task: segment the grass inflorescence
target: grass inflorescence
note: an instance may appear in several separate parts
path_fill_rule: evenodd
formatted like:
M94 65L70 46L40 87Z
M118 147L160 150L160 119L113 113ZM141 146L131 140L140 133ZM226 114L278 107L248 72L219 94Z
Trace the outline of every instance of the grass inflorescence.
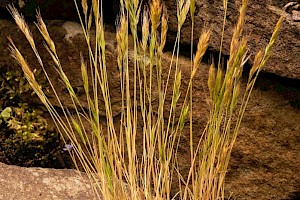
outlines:
M250 72L246 89L242 93L241 80L244 65L247 60L247 39L242 37L248 0L243 0L237 24L233 34L230 46L230 56L226 66L221 66L221 57L228 0L223 0L224 8L224 17L223 30L221 38L219 63L210 65L208 83L211 105L209 119L204 130L195 130L192 126L193 116L191 111L193 107L193 80L201 65L201 61L208 47L211 34L211 29L204 29L199 37L196 53L191 56L190 76L187 91L182 92L182 73L179 60L181 30L189 13L192 21L191 52L193 52L195 14L196 0L177 0L177 17L178 21L177 34L170 66L162 66L163 50L167 40L168 22L167 9L160 0L151 0L149 8L144 8L139 0L120 0L120 12L116 25L117 56L116 63L119 70L122 105L120 123L113 119L111 98L108 81L105 39L101 0L92 0L91 8L86 0L82 0L81 6L75 2L79 17L82 9L84 15L80 20L87 45L88 58L81 57L81 66L82 78L88 109L84 109L61 65L55 45L39 12L36 25L45 40L45 47L53 60L64 86L68 91L75 111L71 112L64 107L47 73L43 62L36 48L33 36L23 18L11 5L9 9L19 27L26 37L37 59L47 78L60 106L60 112L53 106L36 80L34 74L23 56L10 38L11 53L21 66L29 83L50 113L61 135L73 145L72 157L75 164L86 172L91 182L95 197L106 199L213 199L225 199L224 184L229 160L249 98L258 75L271 55L271 50L283 20L281 17L265 50L258 51ZM202 133L197 146L190 140L190 169L188 174L182 176L178 167L177 153L181 135L186 121L190 121L190 135ZM105 129L100 122L100 107L105 109L106 123ZM172 90L171 105L166 107L167 90ZM142 152L137 151L137 136L142 136ZM177 179L179 191L172 191ZM138 38L138 28L140 22L142 35ZM234 110L238 111L237 119L233 120ZM241 105L236 104L243 93ZM157 106L153 105L154 100L158 102ZM179 98L183 98L183 102L179 103ZM90 33L95 30L95 37ZM100 103L99 98L103 99L104 103ZM87 125L92 132L87 132Z

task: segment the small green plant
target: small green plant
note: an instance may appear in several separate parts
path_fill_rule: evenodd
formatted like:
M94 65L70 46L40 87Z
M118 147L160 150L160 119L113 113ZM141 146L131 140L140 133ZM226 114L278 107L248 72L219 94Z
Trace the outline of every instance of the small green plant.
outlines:
M11 116L11 114L12 110L11 107L7 107L1 111L0 116L0 125L2 122L6 122Z
M0 74L0 84L1 86L0 93L0 158L1 162L23 166L40 166L61 168L65 166L64 161L60 154L63 145L58 134L53 131L49 130L47 121L42 115L42 110L37 106L31 105L25 102L28 98L32 98L32 95L35 95L30 85L26 80L23 73L20 71L16 71L10 70L6 71L2 70ZM46 86L43 81L39 81L42 85ZM35 74L39 77L38 73ZM43 80L41 77L39 80Z
M9 110L11 110L10 117L5 120L8 128L14 131L17 135L21 136L24 140L43 140L43 134L47 129L47 123L45 119L41 117L42 111L40 110L29 108L27 104L25 103L21 103L23 104L19 104L19 107L12 107L14 108Z
M12 103L19 101L21 96L25 94L26 95L30 95L34 94L34 92L27 81L22 72L10 70L4 73L3 71L0 75L0 82L1 86L0 91L0 98L4 101L12 101ZM38 75L37 72L36 75Z
M9 71L0 73L0 83L1 87L0 92L1 105L0 106L3 110L1 111L0 118L0 124L3 123L2 125L6 126L24 139L41 139L39 135L43 135L39 133L41 133L46 130L47 124L45 119L41 117L42 111L32 107L32 109L27 103L23 102L26 101L26 95L29 99L29 97L35 94L33 90L22 72L18 71L9 70ZM40 72L35 71L35 75L39 78L39 83L46 88L46 84L44 80L40 77Z
M81 5L84 16L80 20L87 44L88 58L81 58L82 81L88 104L88 110L83 108L59 60L55 45L47 30L46 26L39 13L37 15L37 27L45 40L47 50L55 64L55 68L68 92L75 111L72 112L64 106L51 83L51 78L47 74L44 64L38 52L32 35L22 16L11 6L10 10L17 24L29 42L47 78L60 106L61 114L55 109L45 94L26 61L11 39L11 44L10 48L13 56L20 64L28 81L53 118L62 136L66 136L65 140L70 140L74 153L72 157L76 166L82 166L90 179L96 197L107 199L201 199L209 200L225 199L224 192L225 177L232 148L235 142L241 122L255 82L259 73L265 65L271 54L271 50L283 20L281 17L267 47L256 54L250 73L241 105L237 108L237 102L241 93L241 78L244 64L247 60L247 40L242 36L248 0L242 0L238 22L234 31L230 47L230 56L226 66L221 66L220 58L216 67L212 64L209 70L208 86L211 104L210 115L206 128L202 130L194 130L190 125L190 135L200 133L199 142L195 147L191 139L190 146L190 171L185 180L178 167L178 146L186 120L192 121L193 115L189 114L193 107L192 102L192 82L201 64L201 60L208 46L211 30L204 30L200 36L196 53L191 58L191 70L188 87L183 96L181 84L183 79L179 59L181 31L189 12L194 26L195 0L177 0L177 6L177 35L170 66L163 66L162 61L164 55L163 50L167 39L168 21L166 9L160 0L150 0L150 7L143 12L141 4L138 0L120 0L120 13L116 31L117 49L117 64L119 69L122 106L120 129L116 128L112 112L112 106L107 73L107 67L105 39L101 0L92 0L90 9L87 1L83 0ZM104 127L100 122L100 107L104 108L106 115L106 123ZM142 153L137 151L137 134L143 137ZM171 196L172 189L175 183L174 178L178 179L179 191L175 191L175 195ZM224 0L224 16L223 31L226 23L227 0ZM171 90L171 104L168 108L166 93ZM138 38L138 25L141 18L142 38ZM238 115L237 119L233 120L233 113L237 109ZM221 37L220 54L222 50L224 30ZM78 4L74 1L80 17L81 10ZM158 106L153 105L154 100L158 102ZM179 103L179 99L183 99L183 103ZM95 37L91 34L94 29Z

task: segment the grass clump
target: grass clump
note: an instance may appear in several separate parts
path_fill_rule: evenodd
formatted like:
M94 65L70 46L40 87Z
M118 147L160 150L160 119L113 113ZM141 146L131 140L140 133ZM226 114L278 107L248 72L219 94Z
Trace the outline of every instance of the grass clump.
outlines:
M62 135L72 143L74 151L72 155L73 161L84 169L90 179L96 198L108 199L225 199L224 182L232 148L235 142L242 119L254 85L258 75L265 65L271 54L271 50L283 20L280 18L269 43L265 49L258 52L255 58L243 96L241 106L237 104L241 91L241 78L244 64L247 60L247 39L243 37L247 0L242 0L238 22L234 31L230 47L230 56L226 66L221 66L221 61L210 66L208 83L211 106L209 119L204 130L194 130L190 124L190 136L200 132L201 136L197 145L190 141L190 169L185 179L178 167L178 147L183 129L187 120L193 121L192 108L193 80L201 64L201 60L209 44L211 32L208 28L200 34L196 53L191 58L191 70L188 87L184 97L181 86L182 80L182 72L179 64L180 40L181 30L190 11L193 37L195 5L195 0L178 0L177 5L177 35L170 66L162 66L163 51L167 38L168 20L166 8L160 0L151 0L149 9L141 7L141 2L137 0L120 0L120 14L117 23L117 65L119 70L122 105L120 123L113 120L112 105L108 79L104 28L102 12L102 1L92 0L90 8L87 1L83 0L81 6L75 3L80 17L81 8L85 16L80 19L87 45L88 58L81 58L82 81L89 109L84 109L61 65L54 42L50 36L39 12L36 25L45 40L45 47L53 60L56 68L73 104L73 111L65 107L58 96L35 45L34 39L23 18L13 7L9 8L17 24L28 40L60 106L60 113L53 106L41 88L27 62L12 40L10 48L13 56L20 64L29 83L48 110ZM137 135L143 136L142 153L137 150ZM106 116L105 127L100 122L100 108L104 108ZM227 0L224 0L224 19L223 30L226 23ZM166 98L168 90L171 90L171 105L167 106ZM172 191L175 183L174 179L178 179L179 191ZM138 28L140 22L142 29L142 37L138 38ZM233 120L234 110L238 110L238 118ZM224 35L223 31L220 48L221 54ZM95 37L90 33L95 30ZM152 103L158 101L157 107ZM193 52L193 41L190 50ZM87 125L91 131L87 133ZM119 123L119 130L115 123ZM183 102L179 103L181 97Z

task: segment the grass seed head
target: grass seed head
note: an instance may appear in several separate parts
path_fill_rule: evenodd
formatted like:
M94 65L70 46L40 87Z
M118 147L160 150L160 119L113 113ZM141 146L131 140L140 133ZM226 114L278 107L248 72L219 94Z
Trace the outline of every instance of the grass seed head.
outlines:
M239 39L242 35L243 30L245 22L246 8L247 8L248 0L243 0L242 3L242 5L239 12L241 12L240 13L239 17L238 22L234 30L230 47L230 55L234 55L236 53L234 53L237 48L238 43Z
M253 65L250 71L248 80L250 81L251 80L253 76L257 71L260 67L261 62L263 58L263 54L261 50L256 54L253 64Z
M167 26L168 20L168 19L165 7L164 7L162 16L161 21L161 41L159 47L159 52L162 54L163 49L165 45L167 36L168 24Z
M196 9L195 0L191 0L190 5L190 12L192 21L194 21L195 9Z
M38 21L38 23L36 25L46 42L52 52L55 53L56 51L55 45L53 41L50 36L46 26L43 20L42 19L40 12L38 11L36 16Z
M83 11L84 15L87 16L88 9L87 0L82 0L81 3L81 4Z
M162 12L162 8L161 1L159 0L152 0L152 1L150 5L150 16L152 28L152 32L157 29L160 23L161 14Z
M42 103L46 104L46 99L40 85L36 80L34 74L30 68L27 62L23 56L17 48L13 42L11 38L8 38L11 45L9 46L11 53L12 57L18 62L22 69L24 73L27 80L36 93L39 97L42 102Z
M31 31L30 32L29 28L24 19L24 16L20 14L16 8L14 6L10 5L9 4L8 9L10 13L14 19L16 23L19 28L23 33L33 49L36 49L33 37Z
M118 65L120 72L123 65L123 59L124 59L126 55L127 43L128 31L127 29L128 25L127 18L122 14L121 13L120 18L117 27L117 32L116 37L117 41L118 61Z
M180 71L176 74L174 86L173 97L173 103L172 105L174 110L176 108L177 104L178 101L181 93L180 94L180 89L181 85L182 77L181 71Z
M280 18L277 23L275 27L272 35L270 41L265 50L265 53L264 58L261 65L261 68L264 67L267 61L271 55L271 51L273 46L275 42L278 37L279 31L282 25L284 18L285 17L280 17Z
M89 88L88 75L87 71L86 67L87 68L82 55L81 56L81 68L82 78L84 86L84 89L87 95L89 92Z
M209 90L211 98L212 100L213 96L216 78L215 66L214 63L212 63L209 69L208 85Z
M99 6L98 5L99 1L97 0L92 0L92 7L94 15L95 20L99 20L99 12L100 14L99 10Z
M224 10L227 10L228 0L223 0L223 6Z
M146 8L143 13L142 29L142 48L144 52L146 51L147 43L148 43L149 33L149 18L148 11Z
M231 109L230 107L231 112L232 112L237 103L240 93L240 83L238 83L234 88L233 93L231 105Z
M191 0L187 0L184 5L179 12L178 21L178 28L181 29L181 28L184 23L186 19L186 17L190 9L190 6Z
M221 88L222 83L222 79L224 75L223 76L223 72L219 67L218 69L216 78L214 90L214 94L217 95L219 92Z
M229 79L225 80L225 90L224 97L223 101L225 106L228 107L228 105L230 105L231 98L232 98L233 82L231 78L227 78Z
M185 105L184 109L183 110L182 115L180 117L179 121L180 133L183 129L185 124L186 118L188 114L189 109L189 105Z
M192 77L195 75L197 68L198 70L199 64L203 56L207 49L209 42L210 37L211 35L211 31L209 30L205 30L201 35L198 42L196 55L195 56L193 65L194 67L192 74Z

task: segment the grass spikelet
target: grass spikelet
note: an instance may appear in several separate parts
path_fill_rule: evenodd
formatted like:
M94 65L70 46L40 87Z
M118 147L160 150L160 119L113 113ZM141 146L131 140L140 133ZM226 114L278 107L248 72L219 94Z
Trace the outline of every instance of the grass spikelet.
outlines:
M190 5L190 12L192 21L194 21L194 16L196 8L195 1L196 0L191 0Z
M162 8L161 1L159 0L152 0L151 4L150 5L150 16L151 22L152 32L157 29L160 23L161 14L162 12Z
M216 79L215 65L212 63L210 66L209 71L208 82L208 86L210 94L211 100L213 97L214 91Z
M189 107L187 104L183 109L182 113L179 120L179 129L181 133L184 127L187 115L188 115Z
M87 71L86 66L84 62L84 60L81 54L81 69L83 84L86 95L89 95L89 80Z
M83 11L84 15L87 16L88 9L87 0L81 0L81 4Z
M230 113L233 113L234 109L236 106L237 102L239 98L240 92L240 84L238 83L234 88L232 96L232 98L230 106Z
M242 3L242 5L239 11L240 13L238 20L238 22L234 30L231 42L230 49L230 56L234 56L235 55L234 51L235 53L238 44L239 38L242 34L244 26L245 20L246 10L248 2L248 0L243 0Z
M99 14L101 13L99 9L99 3L101 3L97 0L92 0L92 8L94 16L95 22L98 23L97 21L101 19L99 19Z
M74 128L77 133L81 139L81 141L82 141L84 145L86 145L86 141L84 137L84 135L82 129L78 123L77 123L73 117L71 117L71 120Z
M219 68L218 69L216 79L214 91L215 95L213 96L217 96L218 95L221 88L222 83L222 79L224 75L223 71Z
M10 13L14 19L16 23L19 28L23 33L33 49L36 49L33 37L31 32L28 27L28 26L25 21L23 15L22 15L18 12L16 8L9 4L8 9Z
M223 7L225 11L227 8L228 0L223 0Z
M175 79L174 88L173 100L172 105L173 109L175 109L177 105L178 99L179 101L180 94L181 78L182 78L181 71L179 71L176 75Z
M119 24L118 24L116 36L117 44L118 57L117 60L120 73L123 69L123 61L126 55L127 49L127 39L128 35L127 26L127 18L122 14L121 13Z
M40 12L37 12L37 16L36 17L38 21L38 23L36 25L38 29L42 35L44 39L48 45L51 51L54 53L56 52L55 45L49 34L46 26L43 20L42 19Z
M260 70L264 67L267 61L271 55L271 51L275 41L277 40L280 28L281 28L284 18L285 17L280 17L280 18L276 24L276 25L273 32L269 43L265 49L265 52L263 62L261 64Z
M244 38L239 42L236 47L236 51L234 55L232 56L230 56L227 66L227 68L226 70L231 73L228 73L229 76L231 76L234 71L240 66L243 61L243 60L245 57L246 50L247 44L247 40Z
M182 6L180 12L179 10L178 23L178 29L180 30L186 19L186 17L190 9L190 6L191 0L186 0L185 4Z
M166 14L166 9L163 5L163 13L161 19L161 35L160 40L161 38L160 44L158 48L158 51L161 55L163 51L163 49L164 47L166 42L167 36L168 24L167 26L168 21L167 12Z
M144 52L146 51L149 35L149 17L148 13L149 11L145 8L143 13L142 30L142 48Z
M34 75L28 64L20 52L15 45L11 38L8 38L9 42L10 40L11 45L9 47L13 58L17 61L18 61L19 65L21 65L23 70L24 70L25 75L27 75L28 79L35 83L36 82L35 79Z
M199 38L198 44L197 47L197 51L194 60L193 66L193 70L191 75L192 79L194 77L199 66L199 64L203 56L207 49L209 42L210 37L211 35L211 31L209 30L205 30L201 35Z
M23 56L17 48L13 42L11 38L8 38L11 45L9 46L11 53L12 56L19 64L21 66L26 78L31 86L38 95L42 102L42 103L46 104L46 100L44 96L42 95L43 93L41 89L41 87L36 80L34 75L28 64Z
M256 55L254 60L253 65L250 71L248 81L250 81L255 73L256 73L260 66L261 60L262 62L263 56L261 49Z
M230 103L232 96L233 84L233 80L232 80L229 78L225 80L225 89L223 102L224 102L225 107L229 107L227 106L231 104Z

